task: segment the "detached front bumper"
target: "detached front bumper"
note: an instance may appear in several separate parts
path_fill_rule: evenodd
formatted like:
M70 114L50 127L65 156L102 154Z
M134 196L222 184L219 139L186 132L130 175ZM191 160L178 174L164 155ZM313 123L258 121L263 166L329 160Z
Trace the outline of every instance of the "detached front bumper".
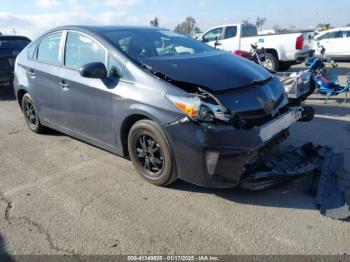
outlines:
M261 149L272 143L279 143L286 135L289 127L300 119L302 114L302 110L299 106L294 108L290 108L287 112L262 126L248 130L236 129L230 126L202 125L195 123L188 119L169 124L165 128L172 146L178 170L178 174L179 178L194 184L206 187L223 188L229 188L238 186L240 184L242 175L247 171L246 167L255 162L259 155Z

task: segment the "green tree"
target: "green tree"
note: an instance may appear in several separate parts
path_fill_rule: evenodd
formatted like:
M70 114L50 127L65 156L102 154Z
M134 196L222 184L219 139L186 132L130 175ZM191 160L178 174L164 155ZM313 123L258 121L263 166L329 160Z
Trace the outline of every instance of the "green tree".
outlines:
M261 17L257 17L256 21L256 25L259 30L262 31L262 28L265 23L266 23L267 19L262 17L260 18Z
M194 34L201 32L200 28L197 26L196 25L196 20L192 17L187 17L183 22L179 24L175 27L175 31L182 34L190 36L194 36Z
M158 17L156 17L152 20L150 20L150 25L154 27L159 27L159 21Z

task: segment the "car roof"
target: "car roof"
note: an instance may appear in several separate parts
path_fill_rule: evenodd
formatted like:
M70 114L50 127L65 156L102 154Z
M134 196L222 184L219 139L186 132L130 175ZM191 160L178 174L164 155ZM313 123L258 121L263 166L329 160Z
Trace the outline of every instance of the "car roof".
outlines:
M128 26L108 25L101 26L91 25L65 25L67 26L62 26L54 28L48 32L63 30L74 30L87 32L91 32L95 33L111 31L124 30L140 30L144 29L151 30L168 30L164 28L145 26Z

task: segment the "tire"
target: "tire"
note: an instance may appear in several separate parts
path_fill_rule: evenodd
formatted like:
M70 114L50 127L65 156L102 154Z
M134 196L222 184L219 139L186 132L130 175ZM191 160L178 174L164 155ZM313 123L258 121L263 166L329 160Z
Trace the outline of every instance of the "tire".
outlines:
M177 179L177 170L174 156L169 143L161 127L154 122L149 120L142 120L135 123L130 129L128 137L128 149L130 158L136 170L141 177L153 185L162 186L166 186L174 183Z
M22 111L24 115L25 120L28 127L31 131L39 134L44 132L45 131L45 127L41 125L40 120L30 95L27 93L23 96L21 105Z
M275 71L276 73L279 69L279 61L276 56L270 53L267 53L266 58L263 64L265 68L266 68L270 71Z

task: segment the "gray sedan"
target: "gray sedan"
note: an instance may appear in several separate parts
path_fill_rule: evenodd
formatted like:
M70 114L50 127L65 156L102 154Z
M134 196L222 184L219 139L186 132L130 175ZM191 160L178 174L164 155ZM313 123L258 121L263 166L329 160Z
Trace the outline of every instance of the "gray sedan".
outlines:
M33 131L39 133L51 128L121 156L130 158L139 174L148 181L156 185L169 185L179 178L201 186L223 188L239 186L242 177L247 176L259 162L264 152L278 144L287 136L289 126L301 118L301 107L290 107L282 85L277 79L264 69L243 58L210 47L190 38L165 29L141 27L120 27L66 26L51 30L38 38L20 53L15 64L14 90L28 126Z

